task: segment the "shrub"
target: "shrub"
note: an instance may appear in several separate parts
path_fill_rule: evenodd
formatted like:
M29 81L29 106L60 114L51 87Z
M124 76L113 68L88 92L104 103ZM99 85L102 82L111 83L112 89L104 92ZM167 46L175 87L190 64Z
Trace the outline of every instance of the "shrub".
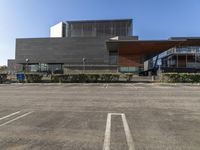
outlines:
M195 83L200 83L200 73L196 74L194 74L190 76L190 80Z
M167 73L163 74L162 78L163 76L162 81L167 82L173 83L176 82L181 82L179 81L180 79L180 75L177 73Z
M53 82L58 82L56 83L60 82L58 83L64 83L68 82L70 76L68 75L52 75L51 78L52 83Z
M166 73L162 74L162 80L163 82L178 83L196 83L200 82L200 73Z
M70 77L69 80L70 78L69 82L77 83L82 82L84 82L84 75L82 74L72 74L68 76Z
M42 81L42 79L43 75L39 74L25 74L26 79L27 83L38 83Z
M98 82L98 81L100 77L100 75L98 74L87 74L87 76L86 74L87 78L86 82L89 82L94 83Z
M100 74L100 81L103 82L115 82L119 81L120 74Z
M6 81L7 79L7 74L0 74L0 83L2 83Z
M112 80L110 81L117 82L118 82L120 78L120 74L112 74Z
M100 77L100 81L103 82L111 82L112 78L112 74L101 74Z
M76 83L82 83L89 82L93 83L100 82L117 82L119 80L120 74L67 74L63 75L52 75L52 79L51 77L52 82L56 82L65 83L69 82Z

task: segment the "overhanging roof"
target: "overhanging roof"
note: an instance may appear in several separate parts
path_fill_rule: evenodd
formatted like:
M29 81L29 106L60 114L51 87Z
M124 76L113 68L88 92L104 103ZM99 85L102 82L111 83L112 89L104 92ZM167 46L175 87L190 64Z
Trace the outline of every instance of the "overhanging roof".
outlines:
M200 38L191 38L185 39L187 38L181 38L183 39L178 39L160 40L110 40L106 42L107 46L107 49L110 51L118 50L120 54L137 54L152 55L160 53L165 51L173 47L178 46L200 46Z

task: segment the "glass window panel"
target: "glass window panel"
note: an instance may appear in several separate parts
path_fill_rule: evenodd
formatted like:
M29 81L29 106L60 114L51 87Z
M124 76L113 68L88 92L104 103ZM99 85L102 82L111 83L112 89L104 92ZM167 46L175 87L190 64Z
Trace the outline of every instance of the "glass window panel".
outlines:
M109 56L109 60L111 65L117 65L117 61L118 57L117 56L117 52L110 52Z

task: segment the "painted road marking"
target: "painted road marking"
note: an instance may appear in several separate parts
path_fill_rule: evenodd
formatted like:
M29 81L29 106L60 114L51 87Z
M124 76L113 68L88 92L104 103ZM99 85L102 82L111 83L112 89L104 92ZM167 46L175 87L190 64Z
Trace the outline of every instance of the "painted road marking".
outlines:
M124 88L131 88L140 89L144 89L146 87L140 84L128 84L124 86L126 87Z
M122 119L125 133L126 134L126 138L129 149L130 150L135 150L135 148L132 137L128 123L126 118L125 114L121 114Z
M109 84L104 84L100 87L103 88L108 88L109 86Z
M6 122L2 124L0 124L0 128L1 127L15 121L20 119L31 114L32 113L34 112L29 112L27 113L26 113L13 119Z
M165 89L170 89L174 87L171 86L161 86L163 85L159 86L155 85L157 86L154 86L154 88Z
M132 88L137 89L144 89L146 87L138 86L127 86L124 88L134 89Z
M108 113L107 117L107 121L106 126L105 135L103 147L103 150L110 150L110 144L111 128L111 121L112 115L120 115L122 119L123 124L126 137L127 142L129 149L130 150L135 150L135 146L134 145L132 136L130 130L126 117L124 113Z
M10 117L20 113L20 111L16 111L18 112L15 112L6 116L0 118L0 120L2 120Z
M191 89L195 88L199 89L199 86L183 86L183 88L193 88Z
M105 133L105 137L104 141L103 150L110 150L110 142L111 128L111 115L112 114L108 113L107 118L106 129Z

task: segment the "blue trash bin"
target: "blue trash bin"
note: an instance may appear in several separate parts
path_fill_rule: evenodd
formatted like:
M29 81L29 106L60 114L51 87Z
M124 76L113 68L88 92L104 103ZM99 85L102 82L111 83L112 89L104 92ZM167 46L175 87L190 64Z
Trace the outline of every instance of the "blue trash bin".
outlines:
M25 78L25 74L23 73L18 73L17 72L16 77L19 82L24 82Z

